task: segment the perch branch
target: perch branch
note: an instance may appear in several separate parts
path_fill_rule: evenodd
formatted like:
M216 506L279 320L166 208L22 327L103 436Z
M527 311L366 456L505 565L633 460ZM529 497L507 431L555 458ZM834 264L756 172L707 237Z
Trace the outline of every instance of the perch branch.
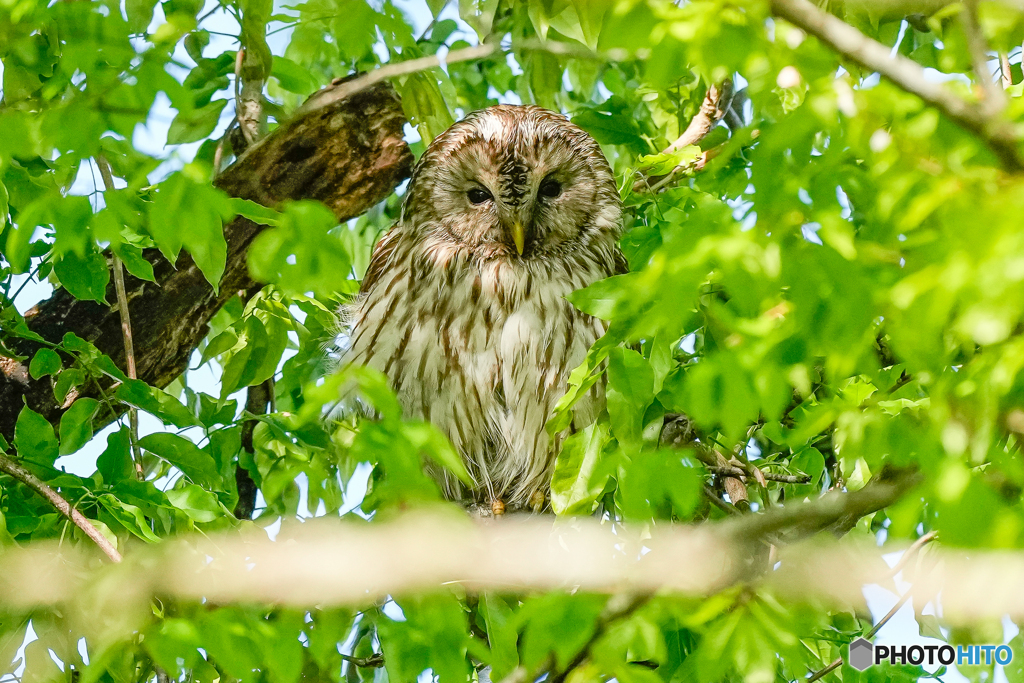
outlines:
M77 526L115 563L121 562L122 556L114 546L98 530L91 522L58 493L24 467L7 456L0 454L0 469L29 487L45 499L59 512L69 519Z
M732 532L739 538L751 541L768 538L785 531L793 538L829 529L838 535L846 533L860 518L891 505L921 480L921 474L912 470L883 470L860 490L849 492L833 491L814 501L799 505L789 505L775 508L763 514L747 515L729 522Z
M891 55L891 48L870 38L851 25L822 10L807 0L771 0L772 12L817 38L847 58L866 68L879 73L902 89L919 97L984 142L998 158L1006 170L1017 173L1024 170L1024 161L1014 129L1008 122L991 113L987 108L960 98L944 85L925 79L924 68L912 60L899 54Z

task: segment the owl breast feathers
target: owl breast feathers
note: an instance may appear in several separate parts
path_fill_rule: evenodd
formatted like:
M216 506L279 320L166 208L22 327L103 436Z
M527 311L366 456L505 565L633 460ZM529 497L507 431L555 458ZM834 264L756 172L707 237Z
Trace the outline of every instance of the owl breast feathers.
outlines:
M544 426L565 390L569 373L583 361L589 348L605 331L605 323L573 308L566 295L625 269L617 244L621 229L622 208L611 170L596 141L561 115L536 107L499 105L472 114L433 140L414 171L399 220L376 246L358 297L347 309L351 345L343 362L367 365L387 375L407 417L430 420L450 438L475 482L471 490L441 471L432 472L449 498L521 509L546 499L555 456L565 433L550 437ZM604 405L603 389L598 385L575 406L572 431L593 422Z

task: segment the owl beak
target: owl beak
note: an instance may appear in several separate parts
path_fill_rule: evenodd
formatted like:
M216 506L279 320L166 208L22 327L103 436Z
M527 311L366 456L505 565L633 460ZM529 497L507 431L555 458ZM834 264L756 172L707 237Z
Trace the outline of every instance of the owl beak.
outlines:
M525 242L525 231L522 222L518 220L513 221L511 232L513 240L517 251L520 256L523 254Z

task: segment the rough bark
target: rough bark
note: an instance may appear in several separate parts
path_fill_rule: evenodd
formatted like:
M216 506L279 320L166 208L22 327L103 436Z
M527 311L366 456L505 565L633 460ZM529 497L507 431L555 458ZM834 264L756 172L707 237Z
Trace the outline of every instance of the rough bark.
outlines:
M327 204L341 221L359 215L389 195L410 174L413 158L403 138L404 118L398 97L390 86L382 82L337 102L306 110L252 147L218 177L216 185L230 195L273 207L289 199L315 199ZM263 227L239 216L226 225L227 263L218 294L214 292L187 252L172 265L155 248L143 254L154 266L156 284L126 276L127 293L136 344L135 352L139 378L158 387L166 386L185 370L192 352L207 333L209 320L230 297L254 286L246 265L246 250ZM70 331L96 345L121 368L126 365L118 309L76 299L62 288L25 314L29 328L50 342L58 342ZM65 408L56 404L49 379L33 380L28 376L28 363L0 358L0 433L10 441L17 417L25 404L57 425ZM14 350L30 358L39 345L21 341ZM95 382L80 387L78 396L100 397ZM112 418L109 410L96 415L96 428ZM117 301L112 282L106 300Z

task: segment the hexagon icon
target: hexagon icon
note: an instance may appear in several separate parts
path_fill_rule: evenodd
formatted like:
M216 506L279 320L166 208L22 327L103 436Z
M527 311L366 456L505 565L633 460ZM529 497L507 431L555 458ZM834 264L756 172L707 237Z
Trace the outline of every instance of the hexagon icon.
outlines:
M873 664L873 647L872 643L864 638L858 638L850 644L849 651L849 659L847 663L856 670L863 671Z

